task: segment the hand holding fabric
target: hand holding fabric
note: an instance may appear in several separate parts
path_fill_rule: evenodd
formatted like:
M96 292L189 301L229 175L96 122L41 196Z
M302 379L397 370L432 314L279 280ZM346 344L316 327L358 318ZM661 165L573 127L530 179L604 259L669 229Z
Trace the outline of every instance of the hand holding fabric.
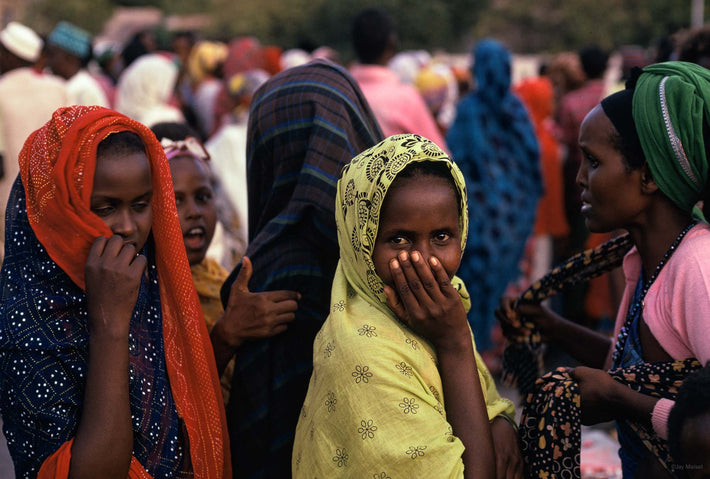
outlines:
M294 320L300 294L294 291L283 290L254 293L249 291L248 283L253 273L253 268L250 259L245 256L242 260L242 267L235 281L232 285L228 302L223 315L217 322L214 329L219 329L222 337L231 347L236 348L248 339L270 337L285 331L289 323Z
M127 338L130 321L136 304L142 276L145 270L147 262L144 256L136 254L135 245L125 244L121 236L115 235L110 238L97 237L90 250L85 269L87 303L89 316L90 332L95 333L104 333L115 338Z
M587 367L578 367L570 370L570 376L578 383L581 397L581 422L585 425L592 425L613 420L620 410L614 406L615 398L620 397L623 392L620 388L626 388L615 380L605 371Z

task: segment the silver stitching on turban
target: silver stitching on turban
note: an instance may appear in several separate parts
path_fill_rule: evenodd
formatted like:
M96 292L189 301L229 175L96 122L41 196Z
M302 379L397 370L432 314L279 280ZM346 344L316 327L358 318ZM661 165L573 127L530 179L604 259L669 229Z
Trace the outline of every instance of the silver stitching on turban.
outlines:
M669 77L667 76L661 80L659 87L660 101L664 120L668 137L675 155L676 159L688 177L689 177L696 187L700 186L698 181L693 173L689 162L686 155L681 141L675 131L669 114L665 91L665 84Z

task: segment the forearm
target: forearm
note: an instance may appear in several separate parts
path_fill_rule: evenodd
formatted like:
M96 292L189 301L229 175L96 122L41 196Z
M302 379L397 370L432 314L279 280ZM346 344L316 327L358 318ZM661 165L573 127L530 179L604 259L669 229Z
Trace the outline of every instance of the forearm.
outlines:
M610 400L610 404L613 410L617 411L616 419L627 419L652 429L652 414L655 406L659 398L637 392L630 388L618 382L618 386L614 392Z
M467 346L437 350L441 375L448 421L452 424L454 434L464 443L465 449L462 458L464 463L465 479L495 477L495 459L492 436L484 399L478 374L476 368L472 344L469 341Z
M80 478L115 478L126 479L132 457L133 439L129 395L128 338L118 338L91 334L89 345L89 357L86 387L82 414L72 448L72 454L69 477L73 479Z
M555 344L561 347L574 358L584 365L598 369L603 369L611 346L611 342L610 338L583 326L558 316L554 324L549 330L545 332L551 343Z
M235 344L227 340L227 336L224 331L224 325L221 317L215 324L210 333L210 337L215 357L218 375L220 377L222 376L227 365L237 350L241 343Z

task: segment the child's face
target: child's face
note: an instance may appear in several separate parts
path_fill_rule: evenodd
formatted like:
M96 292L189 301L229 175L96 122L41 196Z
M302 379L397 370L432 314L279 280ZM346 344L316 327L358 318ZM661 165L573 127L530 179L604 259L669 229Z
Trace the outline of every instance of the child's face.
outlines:
M153 192L151 178L150 166L145 153L107 152L97 158L92 193L90 203L91 211L99 216L115 235L121 236L126 244L133 244L137 251L141 250L147 241L152 225L152 213L151 204Z
M178 156L170 160L170 165L179 219L190 266L198 264L203 260L214 234L217 219L217 215L213 192L207 167L202 161L190 156Z
M461 256L461 240L459 226L458 201L450 183L442 178L431 176L418 176L399 179L388 191L382 207L378 234L373 253L373 259L376 271L385 284L393 285L389 262L401 251L418 251L426 261L434 255L440 262L451 279L459 267Z

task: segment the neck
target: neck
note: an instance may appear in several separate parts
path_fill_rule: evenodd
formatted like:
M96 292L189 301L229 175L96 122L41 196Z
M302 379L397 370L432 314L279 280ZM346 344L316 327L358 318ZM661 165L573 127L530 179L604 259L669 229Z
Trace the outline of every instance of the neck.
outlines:
M651 276L662 259L678 236L690 222L692 219L691 215L674 207L668 214L660 214L651 216L649 220L640 225L627 228L633 239L641 258L645 281Z

